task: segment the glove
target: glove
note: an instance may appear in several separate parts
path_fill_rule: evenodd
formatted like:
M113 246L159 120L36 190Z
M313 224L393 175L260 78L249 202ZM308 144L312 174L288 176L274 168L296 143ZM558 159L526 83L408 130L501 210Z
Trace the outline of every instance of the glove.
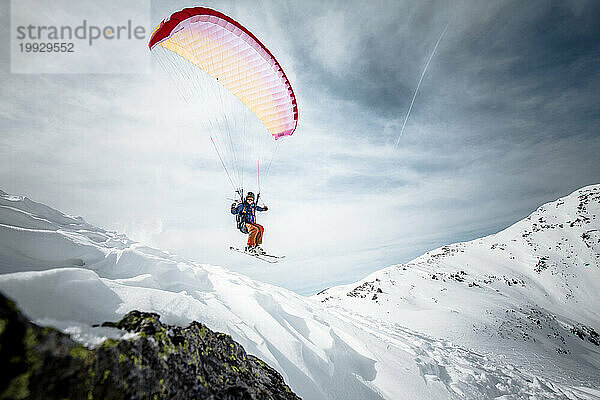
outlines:
M231 209L233 209L237 207L237 203L232 203L231 205Z
M264 211L267 211L268 209L268 208L265 204L263 207Z

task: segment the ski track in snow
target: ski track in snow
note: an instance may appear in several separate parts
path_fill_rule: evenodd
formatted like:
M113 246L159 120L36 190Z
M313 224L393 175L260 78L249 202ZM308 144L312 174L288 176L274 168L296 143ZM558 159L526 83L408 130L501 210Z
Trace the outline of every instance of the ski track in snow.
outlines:
M496 360L492 357L464 349L447 341L437 340L399 326L390 326L383 321L358 315L349 316L345 309L339 316L350 323L367 330L389 346L397 346L414 355L422 378L429 382L441 382L448 390L461 398L528 398L543 399L564 398L573 399L588 398L586 393L581 389L555 384L542 378L523 373L510 364Z
M396 312L391 318L387 313L399 306L383 306L386 293L376 290L388 268L356 284L332 288L313 298L303 297L282 288L259 282L220 267L201 264L134 242L125 236L89 225L79 217L72 217L20 196L13 196L0 192L0 291L17 301L20 308L37 323L57 327L89 346L97 345L107 337L131 338L118 330L106 328L91 328L92 324L113 320L134 309L159 313L165 323L184 325L196 319L212 329L228 333L251 353L261 358L279 371L293 390L305 399L486 399L600 399L600 391L579 386L595 387L588 372L576 380L582 385L559 383L538 371L534 373L516 364L506 353L494 354L492 345L476 351L471 340L465 346L427 331L428 321L412 324ZM436 316L451 330L471 320L463 304L470 299L443 298L446 291L459 292L462 288L449 285L440 293L440 280L431 279L432 265L428 260L446 259L448 251L441 248L413 261L407 271L415 275L401 286L402 312L423 314L420 319ZM486 296L481 299L494 303L503 297L496 291L504 278L499 277L491 283L479 282ZM598 321L594 309L583 307L579 317L591 326ZM596 293L582 282L575 283L586 288L588 299L578 297L579 305L594 304ZM546 282L537 282L536 293L553 293ZM446 314L466 318L458 323L441 317ZM507 294L525 301L527 293L516 291ZM590 347L575 347L569 340L565 348L590 351ZM591 229L587 240L593 247L597 238ZM447 271L440 269L441 277L455 284ZM558 362L561 358L541 357L542 362ZM553 326L564 322L551 319L542 323ZM539 263L539 259L524 251L523 256ZM345 295L362 286L357 297ZM445 314L432 306L442 302ZM471 338L471 326L460 337ZM427 297L432 293L439 298L437 303ZM493 279L483 273L477 279ZM381 303L370 300L377 294ZM465 280L474 279L470 270ZM556 259L548 257L545 262L552 263ZM486 252L478 255L487 261ZM591 363L595 362L594 354L590 352ZM524 318L532 314L521 311ZM391 285L384 290L392 293Z

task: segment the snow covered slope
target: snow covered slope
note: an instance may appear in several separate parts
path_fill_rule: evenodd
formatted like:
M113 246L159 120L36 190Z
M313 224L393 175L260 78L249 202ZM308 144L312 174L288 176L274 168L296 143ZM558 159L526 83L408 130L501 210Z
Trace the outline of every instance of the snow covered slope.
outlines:
M430 255L404 271L402 266L384 270L377 283L386 279L385 294L376 289L365 298L360 297L371 283L356 290L358 297L349 298L343 288L331 289L324 303L303 297L281 288L258 282L220 267L201 264L145 246L119 234L91 226L78 217L72 217L25 198L0 192L0 290L15 300L20 308L37 323L55 326L88 345L98 344L106 337L120 334L107 328L91 328L92 324L113 320L134 309L159 313L165 323L185 325L192 320L201 321L214 330L228 333L248 351L264 360L280 372L293 390L305 399L422 399L537 398L600 399L600 392L582 387L595 387L597 375L572 370L575 375L568 381L550 380L542 370L532 373L525 368L516 368L511 358L502 359L493 355L495 337L489 335L489 352L476 352L449 342L442 328L436 338L423 332L434 332L439 324L408 317L400 325L399 308L416 316L422 309L430 312L426 318L464 312L469 301L458 284L490 294L481 298L491 303L504 297L529 303L529 292L520 292L520 285L507 286L501 274L491 278L481 271L478 276L477 287L471 288L476 272L464 267L468 274L462 283L439 272L439 279L431 279L427 268L437 268L425 261ZM561 324L585 322L587 326L595 326L597 312L591 306L578 309L577 318L565 319L559 289L548 292L549 283L538 280L534 289L538 297L550 296L539 308L545 312L557 309L563 310L556 318L544 322L564 331ZM391 293L403 282L392 283L392 275L413 270L421 291ZM588 355L590 365L596 365L595 347L578 338L565 349L580 351L579 363ZM452 331L465 331L459 324L473 320L465 316L456 319L446 318ZM581 282L588 294L587 305L593 302L595 284L591 274L589 282ZM445 308L437 305L451 289L459 294L456 303L447 300ZM552 271L551 259L547 257L544 271ZM574 291L572 299L585 300ZM503 284L513 291L509 296ZM345 304L347 298L357 303ZM504 293L495 292L501 286ZM442 291L441 282L448 286Z
M331 307L337 307L405 326L433 336L446 339L469 348L509 360L516 365L560 381L572 383L580 379L600 387L600 338L597 333L600 327L600 184L583 188L566 197L542 206L525 219L496 234L466 243L457 243L434 250L406 264L392 266L376 272L356 283L327 289L312 297Z

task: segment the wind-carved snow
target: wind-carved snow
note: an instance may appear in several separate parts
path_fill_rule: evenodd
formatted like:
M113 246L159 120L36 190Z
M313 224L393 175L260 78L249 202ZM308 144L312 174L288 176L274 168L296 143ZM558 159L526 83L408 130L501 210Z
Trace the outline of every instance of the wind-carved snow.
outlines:
M471 243L445 246L411 262L379 271L358 284L330 289L311 299L215 266L201 264L142 245L114 232L103 230L28 199L0 192L0 291L17 301L20 308L37 323L55 326L90 346L99 344L105 337L122 337L120 332L90 325L116 319L133 309L160 313L164 322L183 325L193 320L204 322L212 329L228 333L248 351L276 368L295 392L305 399L450 399L457 398L556 399L599 399L600 392L583 387L598 387L598 347L593 343L597 319L598 222L595 215L600 187L590 187L565 198L559 210L569 210L569 224L551 212L538 210L531 217L500 233ZM571 375L569 380L544 371L555 364ZM584 194L591 193L581 210L571 205ZM541 233L560 230L554 242ZM539 358L528 364L529 354ZM519 357L521 350L528 351L527 356ZM537 220L544 213L544 223Z

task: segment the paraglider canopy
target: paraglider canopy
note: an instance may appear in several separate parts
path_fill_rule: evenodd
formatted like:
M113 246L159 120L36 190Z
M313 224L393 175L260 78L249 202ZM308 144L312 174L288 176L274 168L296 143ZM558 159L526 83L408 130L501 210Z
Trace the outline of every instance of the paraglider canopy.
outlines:
M202 7L181 9L162 21L152 34L149 44L150 49L160 46L180 56L204 71L232 93L256 115L275 139L293 134L297 126L298 110L295 96L287 77L278 62L267 48L247 29L231 18L217 11Z

